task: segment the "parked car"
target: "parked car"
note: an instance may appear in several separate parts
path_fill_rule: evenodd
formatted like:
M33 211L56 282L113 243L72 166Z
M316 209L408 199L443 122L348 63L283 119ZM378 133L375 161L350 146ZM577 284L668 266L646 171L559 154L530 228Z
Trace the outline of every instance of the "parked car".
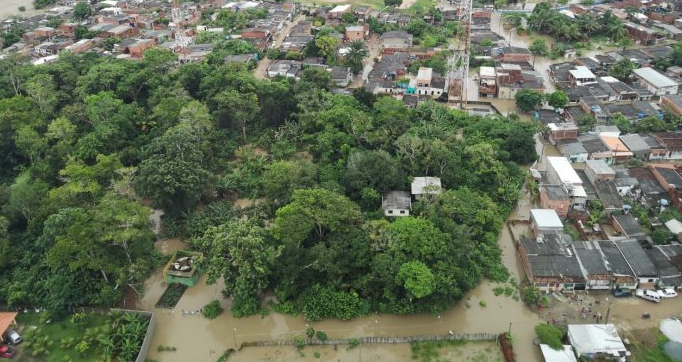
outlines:
M614 289L613 294L614 296L619 298L624 297L631 297L632 295L632 291L628 289L624 289L616 288L618 289Z
M13 356L13 350L8 346L0 346L0 358L12 358Z
M652 290L637 289L635 294L637 295L635 296L657 303L659 303L661 298L657 292Z
M663 298L673 298L678 296L678 294L671 288L665 288L657 291L660 297Z
M10 330L6 335L5 341L6 343L15 345L20 344L23 340L20 334L14 330Z

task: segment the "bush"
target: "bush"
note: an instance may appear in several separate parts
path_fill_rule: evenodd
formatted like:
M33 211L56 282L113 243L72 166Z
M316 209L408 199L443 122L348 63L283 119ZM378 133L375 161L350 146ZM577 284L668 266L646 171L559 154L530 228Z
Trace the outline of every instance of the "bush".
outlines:
M321 331L317 331L315 335L316 335L317 339L321 341L326 341L328 338L327 334L325 332Z
M203 316L208 319L214 319L220 315L224 310L220 305L219 301L217 300L213 300L213 301L204 306L202 312Z
M160 298L156 305L157 308L173 308L178 302L184 293L187 288L187 286L183 284L174 284L169 285Z
M312 327L308 327L306 330L306 334L307 338L313 338L315 335L315 331Z
M362 301L357 293L351 292L338 292L326 287L316 285L302 293L298 300L299 307L308 320L315 321L325 318L336 318L346 320L362 315L367 314L368 310L366 303Z
M535 327L535 331L538 337L541 344L545 344L549 345L552 349L557 350L562 350L563 346L562 340L564 333L562 330L555 326L547 324L541 324Z
M71 321L75 326L80 327L84 327L87 323L87 315L84 313L76 313L71 317Z
M351 338L348 340L349 346L348 350L349 349L352 349L357 347L358 345L359 347L359 340L356 338Z
M305 347L305 341L303 338L299 337L295 337L294 339L294 343L296 348L299 352Z

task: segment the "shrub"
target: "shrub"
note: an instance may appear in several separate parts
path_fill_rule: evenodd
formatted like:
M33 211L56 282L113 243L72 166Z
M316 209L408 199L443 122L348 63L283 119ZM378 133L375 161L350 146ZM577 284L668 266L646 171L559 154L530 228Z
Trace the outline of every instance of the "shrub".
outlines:
M87 323L87 315L83 313L76 313L71 317L71 321L75 326L80 327L84 327Z
M305 347L305 341L303 338L299 337L295 337L294 340L294 344L296 348L299 352Z
M217 300L213 300L213 301L204 306L202 312L203 316L208 319L214 319L220 315L224 310L220 305L219 301Z
M321 356L322 355L318 352L315 352L314 355L314 357L319 359Z
M541 344L545 344L549 345L552 349L557 350L561 350L563 347L562 339L564 334L564 332L556 326L547 324L541 324L535 327L535 331Z
M313 338L315 335L315 331L312 327L308 327L306 330L306 334L307 338Z
M321 341L326 341L328 338L327 334L325 332L321 331L317 331L315 335L316 335L317 339L319 339Z
M487 307L487 303L483 300L481 300L480 302L479 300L479 305L484 308Z
M351 338L348 340L349 346L348 350L349 349L352 349L357 347L358 345L359 347L359 340L356 338Z

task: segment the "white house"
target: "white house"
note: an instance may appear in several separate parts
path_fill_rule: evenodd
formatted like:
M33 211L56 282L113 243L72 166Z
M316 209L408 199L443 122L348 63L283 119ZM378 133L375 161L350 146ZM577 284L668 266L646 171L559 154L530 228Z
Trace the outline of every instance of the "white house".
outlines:
M653 69L649 67L646 67L633 70L633 73L640 83L645 87L653 94L657 96L668 94L677 94L679 84L675 81Z
M417 196L424 194L437 194L441 193L442 188L440 178L434 177L415 177L411 185L411 194Z
M551 209L531 209L530 214L530 219L531 227L537 236L540 232L563 231L563 225L558 215L555 210Z
M572 207L580 209L586 204L587 198L587 194L584 188L582 180L572 166L568 159L564 157L547 157L548 164L546 177L549 184L563 184L566 188L571 199Z
M544 344L540 344L541 352L543 356L545 362L578 362L572 349L570 345L564 345L562 350L554 350L548 345Z

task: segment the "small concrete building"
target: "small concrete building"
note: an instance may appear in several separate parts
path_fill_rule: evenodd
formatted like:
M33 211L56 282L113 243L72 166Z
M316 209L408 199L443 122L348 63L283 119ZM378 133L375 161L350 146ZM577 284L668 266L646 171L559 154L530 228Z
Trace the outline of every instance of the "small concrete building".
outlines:
M585 173L588 178L593 185L599 182L606 181L610 181L615 179L616 172L603 160L587 160L586 163Z
M570 142L572 143L561 144L558 148L562 155L566 158L572 163L583 163L587 161L589 154L581 142Z
M616 329L613 324L582 324L578 325L568 325L568 339L579 358L585 358L590 359L604 357L622 361L632 354L627 350Z
M582 86L592 84L597 84L597 79L596 75L585 66L576 66L575 69L569 70L569 81L572 86Z
M633 153L633 157L640 160L648 161L651 154L651 147L647 143L645 139L638 134L627 134L619 137L622 143Z
M561 231L563 230L563 225L556 211L552 209L531 209L530 216L530 221L531 227L533 231L536 236L544 232Z
M385 216L389 217L400 216L409 216L411 209L411 198L409 193L405 191L389 191L382 196L382 207Z
M615 230L619 232L623 236L635 239L642 240L646 237L646 233L642 229L636 219L630 214L624 215L613 215L611 224Z
M539 196L540 206L544 209L552 209L561 217L566 218L571 208L571 201L568 193L564 185L541 184L538 186L539 190Z

